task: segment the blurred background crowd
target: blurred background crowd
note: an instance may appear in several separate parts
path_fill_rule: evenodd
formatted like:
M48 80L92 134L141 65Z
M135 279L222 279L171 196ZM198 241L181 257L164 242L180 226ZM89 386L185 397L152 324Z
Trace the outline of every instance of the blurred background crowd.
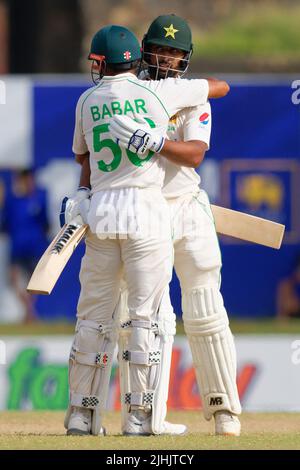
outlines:
M205 77L211 75L225 78L231 84L231 92L225 99L212 102L212 135L211 148L199 170L204 187L214 203L286 224L286 234L280 251L225 238L220 239L223 256L223 294L230 317L259 319L300 317L300 106L297 91L300 86L300 5L298 0L163 0L8 0L0 0L0 293L0 323L61 320L74 322L79 289L78 272L84 246L79 247L51 296L47 298L28 296L25 289L30 274L49 241L59 229L58 213L61 199L66 195L71 196L77 186L79 170L71 152L75 104L82 91L91 85L87 57L91 39L96 30L109 23L122 24L133 30L141 40L153 18L161 14L174 13L185 18L192 28L194 49L188 76ZM176 313L181 314L179 285L174 275L171 288L172 299Z

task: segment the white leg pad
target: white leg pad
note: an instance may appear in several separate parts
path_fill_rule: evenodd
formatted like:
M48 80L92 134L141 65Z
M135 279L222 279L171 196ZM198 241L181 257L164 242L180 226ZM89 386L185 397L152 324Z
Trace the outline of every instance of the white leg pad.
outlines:
M64 424L67 429L68 427L72 406L88 409L92 412L91 434L96 435L100 434L103 413L106 408L109 382L110 378L113 355L116 345L116 333L113 328L113 322L108 325L102 325L93 321L85 320L78 320L76 327L76 332L70 355L69 370L70 404L67 411Z
M129 413L127 404L125 404L125 396L128 390L130 390L129 366L128 362L123 360L123 351L128 350L128 342L131 329L130 327L131 325L128 308L128 292L125 286L122 290L120 295L120 299L118 305L119 309L117 313L119 318L120 324L118 342L118 354L119 372L120 384L121 406L121 427L123 432L126 425Z
M236 355L234 341L229 326L228 318L218 286L211 286L207 285L183 292L182 302L184 327L190 344L197 380L202 398L204 415L208 421L216 411L227 410L234 414L241 414L241 409L236 382Z
M157 435L162 432L167 410L167 402L172 348L176 327L176 319L171 306L167 299L163 301L155 319L147 321L137 320L130 320L127 308L127 292L123 290L120 305L122 310L120 316L119 357L122 419L122 431L125 428L130 410L137 409L151 410L152 432Z

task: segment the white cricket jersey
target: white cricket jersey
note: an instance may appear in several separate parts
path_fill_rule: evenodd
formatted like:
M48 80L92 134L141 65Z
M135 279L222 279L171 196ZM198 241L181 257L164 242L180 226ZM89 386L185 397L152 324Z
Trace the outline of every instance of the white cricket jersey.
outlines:
M172 117L169 123L167 135L167 139L174 141L180 141L199 140L206 143L209 149L211 130L211 107L208 101L203 105L184 109ZM199 187L200 181L200 177L194 168L186 167L178 165L166 159L166 169L163 189L163 193L166 198L170 198L177 197L183 194L196 191Z
M76 108L76 120L73 144L73 152L78 155L90 152L91 180L92 193L108 189L130 187L163 187L166 159L150 152L143 158L120 147L111 137L109 131L109 121L116 114L124 114L133 118L142 117L148 122L150 127L155 127L165 135L170 117L185 107L203 104L207 101L209 87L207 80L188 80L171 78L157 81L142 81L129 72L114 76L104 76L98 85L84 92L79 99Z

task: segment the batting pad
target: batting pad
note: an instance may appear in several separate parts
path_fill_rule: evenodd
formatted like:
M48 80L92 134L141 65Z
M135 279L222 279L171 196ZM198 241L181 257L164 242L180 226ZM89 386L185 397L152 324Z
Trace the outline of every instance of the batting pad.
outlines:
M147 412L151 410L152 430L153 434L158 434L162 432L167 410L167 404L172 348L176 327L176 318L169 303L162 302L161 306L155 318L148 321L129 319L127 307L127 292L123 291L121 304L119 343L119 352L118 357L119 361L121 396L122 422L122 431L125 428L129 412L134 409L143 409Z
M98 435L101 429L101 425L103 413L106 408L108 391L113 355L117 340L117 333L113 328L113 322L108 325L103 325L93 321L85 320L78 320L76 328L76 333L71 350L69 364L69 375L70 403L65 420L65 426L67 429L73 405L74 406L92 410L92 426L91 431L93 435Z
M209 421L216 411L227 410L235 414L241 414L241 409L236 382L236 355L234 341L229 326L227 314L223 304L222 296L217 286L202 286L183 293L182 299L184 327L190 344L198 384L202 398L204 416Z

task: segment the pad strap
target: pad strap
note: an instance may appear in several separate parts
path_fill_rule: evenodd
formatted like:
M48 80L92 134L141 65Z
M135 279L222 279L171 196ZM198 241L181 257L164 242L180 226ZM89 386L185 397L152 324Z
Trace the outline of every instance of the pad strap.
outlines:
M75 363L91 366L97 367L104 368L110 364L112 360L112 354L108 352L102 352L92 353L84 352L77 350L73 345L70 354L70 359Z
M71 405L74 406L93 410L96 409L100 402L99 397L92 395L84 395L77 393L71 393Z
M124 329L132 327L141 328L157 331L158 329L158 322L145 321L141 320L129 320L120 324L121 329Z
M154 391L148 391L146 392L133 392L127 393L125 394L124 403L128 405L137 406L147 406L151 407L153 402Z
M121 331L132 327L148 329L160 335L170 335L174 336L176 333L176 324L175 315L173 314L169 319L165 319L156 321L155 322L151 321L135 320L129 320L120 324Z
M161 362L161 351L159 350L146 352L140 351L134 351L124 350L122 356L123 360L128 361L133 364L136 364L149 366L153 365L158 364Z

